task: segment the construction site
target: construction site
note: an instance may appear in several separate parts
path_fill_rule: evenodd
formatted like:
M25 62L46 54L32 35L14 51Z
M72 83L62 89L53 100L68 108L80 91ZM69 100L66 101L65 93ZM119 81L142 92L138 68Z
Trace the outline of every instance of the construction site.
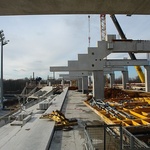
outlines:
M61 80L61 84L52 84L49 80L46 84L42 85L39 80L37 84L34 83L26 84L21 94L16 95L18 103L12 106L12 104L8 105L7 109L0 109L0 149L3 150L87 150L150 150L150 61L149 57L150 49L150 40L138 40L128 39L117 19L116 14L123 14L130 16L135 15L150 15L150 2L147 0L143 1L141 0L133 1L129 0L125 2L115 0L114 2L97 0L93 2L90 0L80 1L76 0L72 3L70 0L53 2L47 0L43 2L37 1L35 7L35 2L30 3L22 0L22 3L15 0L14 4L8 0L11 5L7 8L3 7L0 10L0 15L6 15L61 14L89 14L87 17L89 29L89 46L84 54L77 54L78 60L67 60L67 66L50 66L49 71L54 73L59 71ZM96 47L90 47L90 14L99 14L101 39L97 43ZM109 15L119 35L111 34L107 35L106 26L106 15ZM129 83L129 66L134 66L141 83ZM111 54L117 54L120 53L127 53L130 58L111 59L107 57ZM122 73L122 80L121 84L115 84L115 72L118 71ZM148 55L146 59L136 58L136 54L144 54ZM3 97L0 105L4 104ZM18 9L23 5L25 9ZM5 6L5 1L0 3ZM79 7L80 3L84 7Z

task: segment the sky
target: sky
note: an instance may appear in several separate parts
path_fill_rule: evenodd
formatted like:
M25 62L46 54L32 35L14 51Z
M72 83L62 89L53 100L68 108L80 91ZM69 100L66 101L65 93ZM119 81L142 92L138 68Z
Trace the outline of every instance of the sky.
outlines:
M67 66L68 60L77 60L78 53L87 53L89 42L88 37L91 36L90 45L92 47L97 47L97 41L100 41L100 19L99 15L90 15L90 34L89 31L89 25L88 14L86 15L41 15L19 16L0 16L0 30L3 30L6 40L10 40L8 44L4 46L4 52L3 59L4 67L3 79L19 79L30 78L34 71L35 77L40 77L43 79L47 79L48 76L51 77L54 75L49 70L49 66ZM117 18L127 38L137 40L150 40L150 16L142 15L134 15L130 17L123 15L116 15ZM106 20L106 26L107 34L115 34L119 37L118 33L109 15L107 15ZM130 57L126 54L114 54L109 57L112 58L119 58ZM129 77L133 77L137 76L136 71L130 67L129 70ZM146 54L142 54L137 56L137 58L146 58ZM56 78L58 75L56 73Z

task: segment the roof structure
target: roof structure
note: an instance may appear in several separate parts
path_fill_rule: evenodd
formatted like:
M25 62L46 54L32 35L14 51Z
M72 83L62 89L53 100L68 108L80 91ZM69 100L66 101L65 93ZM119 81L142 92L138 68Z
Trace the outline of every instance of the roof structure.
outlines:
M31 15L50 14L126 14L130 15L135 14L150 14L150 1L148 0L98 0L12 0L1 0L0 3L0 15Z

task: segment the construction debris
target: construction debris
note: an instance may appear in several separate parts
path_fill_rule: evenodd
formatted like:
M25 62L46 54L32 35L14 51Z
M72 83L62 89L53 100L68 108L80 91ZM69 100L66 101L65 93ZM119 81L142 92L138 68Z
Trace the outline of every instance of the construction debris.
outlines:
M73 128L71 126L77 125L77 119L67 119L63 113L58 110L54 111L51 111L53 112L49 114L45 114L40 117L40 119L49 119L55 121L56 125L55 123L55 128L58 129L69 130Z
M86 105L91 109L97 114L98 114L103 121L107 124L120 124L130 132L142 141L143 141L147 144L150 145L150 97L150 93L132 91L126 91L119 89L105 89L105 95L107 99L103 100L96 100L93 98L87 100L83 103ZM145 138L145 134L147 135Z

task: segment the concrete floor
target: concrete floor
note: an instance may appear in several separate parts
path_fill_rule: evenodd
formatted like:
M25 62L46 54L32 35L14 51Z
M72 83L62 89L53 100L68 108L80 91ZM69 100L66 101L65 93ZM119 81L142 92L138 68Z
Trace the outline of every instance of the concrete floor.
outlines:
M73 127L73 129L69 131L65 131L59 130L55 131L51 144L50 149L48 150L81 150L85 149L84 146L85 139L84 136L84 124L92 125L95 124L100 124L101 122L101 121L98 115L97 115L91 110L83 104L83 101L86 100L86 95L75 91L69 91L62 109L62 111L66 117L67 118L76 118L78 121L78 125Z

